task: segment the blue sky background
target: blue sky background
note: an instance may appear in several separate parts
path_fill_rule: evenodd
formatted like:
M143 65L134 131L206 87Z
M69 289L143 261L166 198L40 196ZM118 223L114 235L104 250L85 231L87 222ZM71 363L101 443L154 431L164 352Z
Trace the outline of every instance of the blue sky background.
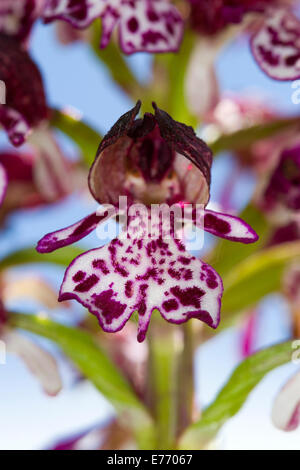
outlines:
M17 357L8 356L6 365L0 365L0 449L37 449L47 447L58 439L98 424L108 418L112 412L111 407L89 383L74 386L75 372L70 369L69 364L49 342L41 340L42 344L51 349L58 359L66 388L55 398L48 398L40 390L39 385ZM33 35L32 54L43 72L50 104L57 107L69 105L78 109L91 124L102 132L107 131L120 115L129 109L131 103L111 81L106 71L95 59L85 45L79 44L65 47L58 44L53 27L38 25ZM224 427L218 443L221 448L240 449L300 449L300 430L286 434L274 429L270 420L272 401L278 390L289 376L298 369L292 363L269 374L253 392L241 412ZM217 70L223 91L245 92L265 97L268 103L290 113L298 113L300 109L291 102L292 89L290 83L276 83L267 78L257 67L253 61L246 41L242 40L226 49L219 60ZM18 247L32 245L44 234L79 219L91 209L91 201L72 196L65 203L42 210L35 210L14 215L8 222L6 228L0 235L0 256ZM228 378L233 369L240 360L240 336L238 331L233 329L219 335L197 351L196 366L197 401L203 405L208 404ZM287 305L279 296L271 296L261 304L256 346L260 348L286 339L289 333ZM231 160L229 156L225 156L215 164L213 172L213 199L217 198L221 186L231 170ZM150 57L142 53L130 58L130 63L140 78L147 79L150 69ZM27 272L41 273L58 289L64 271L56 268L26 267ZM244 205L252 191L252 179L243 176L235 193L236 201ZM85 246L92 246L95 241L92 234L85 242ZM80 315L81 309L74 304L74 316ZM21 307L30 311L37 306L33 304ZM64 320L72 322L71 318L64 316ZM62 312L56 311L58 318Z

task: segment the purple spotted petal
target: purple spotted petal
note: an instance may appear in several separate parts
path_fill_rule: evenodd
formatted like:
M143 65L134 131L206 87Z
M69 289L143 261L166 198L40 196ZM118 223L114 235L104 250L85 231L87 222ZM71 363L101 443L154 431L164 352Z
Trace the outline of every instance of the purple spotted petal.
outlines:
M278 80L292 80L300 78L300 21L286 9L273 9L267 17L262 26L254 35L251 42L252 51L255 59L263 71L272 78Z
M183 21L177 9L167 0L77 0L47 0L43 17L46 23L60 18L69 22L75 27L82 28L88 27L95 18L102 17L102 36L100 45L102 48L106 47L116 26L119 28L120 45L124 53L129 54L142 51L149 52L170 52L178 50L182 39L183 29Z
M300 418L300 372L294 375L282 389L277 396L273 405L272 414L272 420L274 425L278 428L285 431L293 431L299 426Z
M0 163L0 207L3 202L6 192L8 180L7 182L7 175L5 170L3 166Z
M97 212L93 213L76 223L72 225L57 231L50 233L46 235L39 241L36 249L40 253L47 253L52 252L62 247L70 245L78 241L87 236L94 230L95 230L98 224L103 222L108 216L108 211L103 209L103 212Z
M40 0L0 0L0 33L13 37L18 40L23 40L27 38L33 24L37 17L37 12Z
M106 332L115 332L121 330L135 310L139 312L138 334L138 341L142 342L145 337L153 310L158 309L163 317L169 322L179 324L186 322L191 318L196 318L203 321L213 328L218 326L220 318L220 305L223 289L221 279L211 267L187 253L183 245L173 238L166 239L158 238L134 238L128 234L129 239L124 236L112 241L109 245L89 251L76 258L67 269L61 289L59 300L76 299L98 318L100 324Z
M197 214L193 213L193 218L200 227L200 228L204 227L204 230L214 235L228 240L247 244L256 242L259 238L255 231L246 222L239 218L228 214L224 214L208 210L197 210Z
M194 164L188 167L189 172L193 170L193 165L199 169L203 177L198 172L198 183L201 188L201 196L198 197L198 203L208 204L211 179L212 152L202 139L197 137L192 127L186 125L173 120L169 114L159 109L154 102L155 115L160 131L161 135L170 146L172 148L179 154L184 156Z
M132 1L123 1L122 3L120 14L119 32L121 48L125 53L130 54L136 52L144 51L152 53L167 52L174 52L178 51L182 39L183 31L183 21L177 9L169 1L163 0L136 0Z

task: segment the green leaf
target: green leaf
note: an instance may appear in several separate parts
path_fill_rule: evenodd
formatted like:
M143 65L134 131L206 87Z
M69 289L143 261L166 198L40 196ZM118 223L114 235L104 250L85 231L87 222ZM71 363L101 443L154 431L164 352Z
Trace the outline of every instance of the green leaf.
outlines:
M56 251L52 253L48 253L42 254L38 253L35 248L29 248L13 252L0 261L0 270L6 269L14 266L32 263L50 263L59 265L65 267L69 265L74 258L81 254L85 250L75 247L63 247L65 248Z
M234 268L223 278L224 286L224 293L222 303L222 313L226 319L226 314L231 315L236 312L251 308L265 296L273 292L281 291L281 283L284 270L288 263L300 257L300 242L298 241L279 245L260 251L241 262Z
M292 347L292 342L281 343L261 351L248 358L238 366L227 383L220 392L215 400L209 407L205 409L202 415L202 419L189 427L185 432L181 438L179 447L182 449L197 449L202 448L208 444L215 436L226 421L236 415L243 405L251 392L270 371L291 361Z
M49 339L55 342L62 350L74 363L82 374L89 379L107 400L111 402L118 412L126 415L129 421L128 422L135 430L139 439L139 433L143 434L144 440L144 446L148 447L151 443L152 435L152 421L146 409L135 394L129 384L117 368L99 347L88 333L81 330L56 323L47 318L40 316L17 314L9 314L9 323L14 327L21 328Z
M264 139L271 137L281 132L294 127L298 128L300 121L300 117L292 117L290 118L281 119L243 129L231 134L223 135L214 142L208 143L214 154L224 151L235 151L246 148L258 141Z
M82 120L78 120L63 112L58 110L53 110L51 121L51 125L61 131L75 142L81 151L84 163L89 167L94 162L98 147L102 139L101 135L89 125Z

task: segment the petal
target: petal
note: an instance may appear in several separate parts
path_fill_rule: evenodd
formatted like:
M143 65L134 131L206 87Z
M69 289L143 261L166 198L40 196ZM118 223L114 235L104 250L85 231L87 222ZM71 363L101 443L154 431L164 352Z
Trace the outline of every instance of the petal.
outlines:
M48 118L48 110L41 76L39 70L26 51L21 47L17 41L7 36L0 35L0 79L6 84L6 103L0 106L0 122L6 130L13 145L21 145L27 136L29 129L38 126L40 122Z
M173 238L166 239L158 238L134 238L128 231L126 235L112 241L109 245L86 252L75 259L67 269L61 288L59 300L76 299L98 318L99 323L106 332L115 332L121 330L134 312L138 311L139 315L138 330L138 341L142 342L145 338L152 313L157 309L166 320L172 323L181 324L193 317L203 321L213 328L218 326L220 318L220 306L223 289L222 282L218 275L211 267L187 253L183 245Z
M98 224L103 222L109 217L113 215L111 214L107 215L109 211L105 210L102 211L100 210L93 213L79 221L67 227L57 231L48 234L43 237L38 243L36 248L39 253L49 253L54 251L62 247L64 247L74 243L80 240L90 234L94 230L95 230Z
M7 179L7 175L5 170L3 166L0 163L0 206L2 204L6 193L8 180Z
M107 7L106 0L77 0L75 3L74 0L46 0L43 16L45 23L48 23L54 20L64 20L69 22L73 26L77 28L87 28L96 18L100 16Z
M224 214L208 210L196 210L196 218L194 211L193 218L197 226L214 235L229 240L247 244L256 242L259 238L258 236L251 226L239 218L228 214ZM204 215L204 221L202 220Z
M290 431L294 430L298 427L300 419L300 372L294 375L282 389L277 396L273 405L272 414L272 420L274 425L278 428L285 431Z
M15 354L20 357L33 375L38 379L45 392L50 396L54 396L58 394L62 388L62 384L57 364L54 358L48 353L30 340L13 330L6 330L2 338L6 345L7 352Z
M251 42L251 46L254 57L261 69L272 78L278 80L292 80L300 78L300 21L291 13L285 9L272 9L260 29L253 36Z
M89 186L92 196L100 203L108 203L117 204L119 198L125 185L126 169L125 171L127 150L132 141L126 134L129 132L136 117L139 112L142 103L138 101L135 107L121 117L106 135L100 145L94 162L90 170L89 177ZM107 178L107 174L110 174L110 179Z
M170 146L172 148L179 154L183 155L195 165L199 169L202 174L202 199L199 203L207 204L209 198L209 194L211 179L211 175L212 153L208 146L201 139L197 137L192 127L186 125L173 120L166 112L161 110L153 103L155 111L155 117L159 126L161 135ZM200 176L198 173L198 179L200 184ZM190 166L190 170L194 167Z
M0 33L2 33L20 40L26 39L37 16L38 5L40 0L1 0L0 7Z
M183 20L177 9L169 1L163 0L136 0L132 2L126 2L121 6L120 13L119 34L122 51L128 54L136 52L148 52L152 53L167 52L175 52L179 49L183 34Z

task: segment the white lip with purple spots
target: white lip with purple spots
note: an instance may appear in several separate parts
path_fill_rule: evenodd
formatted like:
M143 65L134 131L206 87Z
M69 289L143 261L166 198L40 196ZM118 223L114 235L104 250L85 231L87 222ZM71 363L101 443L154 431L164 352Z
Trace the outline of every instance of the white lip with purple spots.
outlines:
M123 236L112 241L109 245L86 252L75 259L66 271L60 294L59 300L76 299L96 315L102 328L108 332L115 332L121 330L135 310L139 313L138 336L138 341L144 341L153 310L157 309L166 320L172 323L181 324L192 318L196 318L203 321L213 328L218 326L220 319L220 308L223 289L221 277L210 266L186 252L184 245L178 240L173 237L168 239L160 238L133 238L131 233L127 232L127 237Z
M264 22L252 38L251 43L252 52L258 64L264 72L272 78L278 80L294 80L300 77L300 21L291 12L286 9L272 9L269 13Z
M168 0L79 0L76 5L70 0L47 0L43 14L45 22L49 22L58 19L70 22L72 26L79 28L86 28L97 18L102 18L102 36L100 46L102 48L106 47L116 26L118 26L120 43L123 52L129 54L141 51L153 53L158 52L172 52L178 50L183 36L183 21L179 12Z

